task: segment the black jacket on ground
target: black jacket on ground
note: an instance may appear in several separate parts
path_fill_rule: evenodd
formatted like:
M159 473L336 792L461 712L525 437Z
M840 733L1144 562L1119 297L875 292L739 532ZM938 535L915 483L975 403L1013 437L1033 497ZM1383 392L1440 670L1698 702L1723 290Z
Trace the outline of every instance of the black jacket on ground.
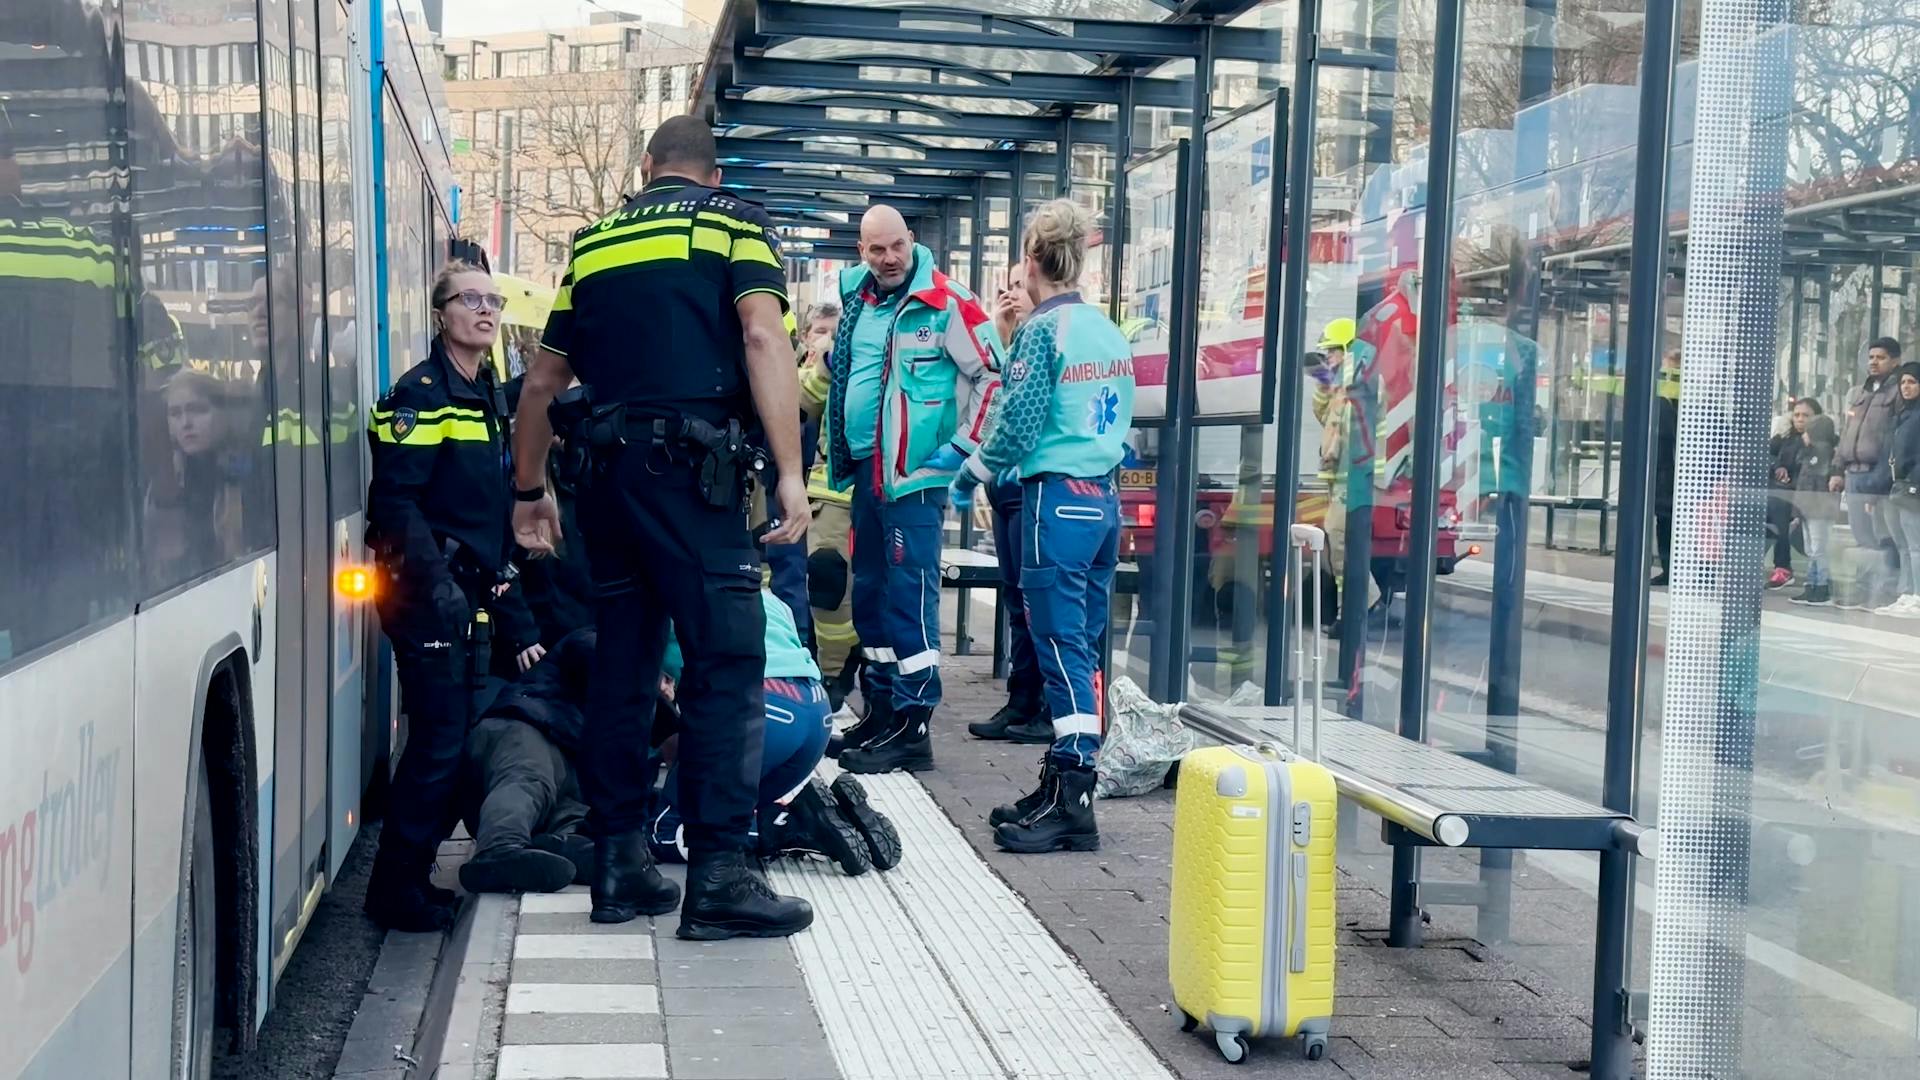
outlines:
M540 730L551 742L570 755L578 752L584 727L583 707L586 699L588 678L596 643L595 631L590 628L571 633L557 641L547 656L502 690L485 711L485 716L519 720Z

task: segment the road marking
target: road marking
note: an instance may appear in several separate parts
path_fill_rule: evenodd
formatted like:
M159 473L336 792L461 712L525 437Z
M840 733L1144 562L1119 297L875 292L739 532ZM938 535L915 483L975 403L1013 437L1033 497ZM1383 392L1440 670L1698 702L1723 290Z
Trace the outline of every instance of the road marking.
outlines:
M648 960L654 957L652 938L645 934L521 934L516 937L514 959Z
M501 1048L495 1080L664 1080L667 1076L665 1046L657 1044L538 1044L534 1045L511 1045Z
M510 1013L656 1014L661 1011L657 986L641 984L596 984L516 983L509 986L506 1010Z

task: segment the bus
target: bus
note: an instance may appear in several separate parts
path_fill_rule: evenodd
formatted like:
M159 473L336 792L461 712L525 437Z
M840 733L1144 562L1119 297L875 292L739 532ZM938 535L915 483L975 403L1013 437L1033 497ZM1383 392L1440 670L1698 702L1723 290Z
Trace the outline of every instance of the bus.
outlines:
M387 669L369 610L335 594L334 577L364 562L365 416L378 386L427 354L427 286L454 227L452 175L426 19L416 0L120 0L9 0L0 7L0 434L7 447L0 528L0 1077L207 1077L217 1044L249 1049L309 917L356 835L367 785L397 739Z

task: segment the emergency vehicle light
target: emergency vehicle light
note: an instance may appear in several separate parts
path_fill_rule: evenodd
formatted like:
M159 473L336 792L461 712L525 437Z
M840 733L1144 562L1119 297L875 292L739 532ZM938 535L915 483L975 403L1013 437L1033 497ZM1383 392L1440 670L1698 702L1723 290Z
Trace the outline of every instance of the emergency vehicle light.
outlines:
M347 566L338 571L336 578L336 589L343 598L354 601L364 601L372 599L375 589L375 577L371 568L360 566Z

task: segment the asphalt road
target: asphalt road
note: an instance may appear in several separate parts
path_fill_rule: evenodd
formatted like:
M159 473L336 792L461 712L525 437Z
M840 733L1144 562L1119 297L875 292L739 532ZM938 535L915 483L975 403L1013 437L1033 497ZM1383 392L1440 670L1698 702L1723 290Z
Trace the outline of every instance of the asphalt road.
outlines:
M363 828L348 853L339 877L323 897L275 992L274 1003L252 1052L217 1057L211 1073L216 1080L330 1080L386 935L361 912L380 825L376 821Z

